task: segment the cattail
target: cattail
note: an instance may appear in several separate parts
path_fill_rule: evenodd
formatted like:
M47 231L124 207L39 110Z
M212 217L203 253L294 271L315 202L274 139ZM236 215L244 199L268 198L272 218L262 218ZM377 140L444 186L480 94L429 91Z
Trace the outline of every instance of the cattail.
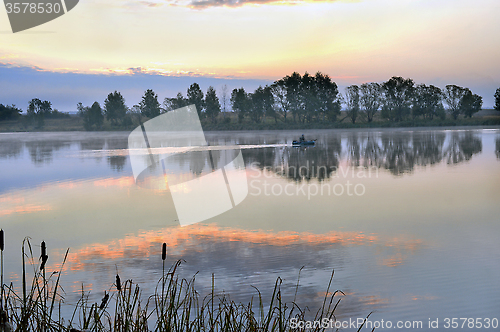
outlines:
M48 255L43 255L42 258L42 262L40 266L40 270L44 270L45 266L46 263L49 257Z
M105 291L105 295L102 300L100 306L101 311L103 309L104 309L109 298L109 294L106 293L106 291Z
M162 260L165 260L166 258L167 251L167 247L166 243L163 243L162 248Z
M119 292L120 290L121 292L121 281L119 276L117 273L116 278L116 286Z
M39 256L43 259L44 256L46 256L46 245L44 241L42 241L41 246L41 256Z
M45 241L42 241L41 246L41 255L40 257L42 261L40 266L40 270L44 270L45 266L46 263L48 259L48 255L46 253L46 246Z
M4 249L4 232L2 228L0 231L0 250L3 251Z

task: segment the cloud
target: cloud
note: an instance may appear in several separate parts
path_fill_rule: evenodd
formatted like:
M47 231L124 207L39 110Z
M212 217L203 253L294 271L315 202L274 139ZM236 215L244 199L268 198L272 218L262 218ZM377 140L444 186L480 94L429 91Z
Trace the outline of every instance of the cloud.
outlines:
M143 73L143 71L141 67L138 67L134 68L128 68L129 71L133 74L139 74Z
M0 62L0 104L14 104L25 109L30 99L37 97L43 100L50 100L56 108L63 112L76 112L76 103L81 102L85 105L90 105L97 100L104 100L109 92L117 90L124 94L130 106L140 101L145 90L150 88L158 92L161 98L168 97L173 97L180 91L185 94L186 90L193 82L197 82L205 91L210 86L218 87L224 84L228 85L230 89L243 87L247 90L254 90L260 85L272 84L272 80L256 79L250 79L229 76L217 77L202 75L187 71L177 71L169 75L160 69L153 70L143 67L131 67L120 70L109 68L87 72L65 70L60 72L34 66L7 65Z
M274 4L291 5L307 3L315 3L344 2L360 2L357 0L193 0L186 6L193 9L205 9L211 7L225 7L232 8L241 7L247 5L255 5Z
M148 7L159 7L163 5L163 3L160 3L148 1L140 1L140 3L147 6Z
M274 3L279 1L277 0L201 0L199 1L192 1L189 6L189 7L197 9L202 9L210 7L240 7L249 4L259 4Z

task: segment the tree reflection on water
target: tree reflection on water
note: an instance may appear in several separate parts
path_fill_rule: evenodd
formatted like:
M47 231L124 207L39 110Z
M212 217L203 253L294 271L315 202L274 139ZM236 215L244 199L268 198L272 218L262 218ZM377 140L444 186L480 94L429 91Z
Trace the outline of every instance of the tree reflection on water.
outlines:
M324 141L319 141L314 147L250 150L245 151L245 160L248 165L255 161L263 169L272 169L282 176L295 181L310 181L312 177L320 181L329 178L343 163L350 166L367 168L374 167L384 169L397 176L413 172L416 166L436 165L445 162L450 165L455 165L468 161L475 155L482 152L482 143L480 135L472 131L460 132L453 132L448 135L444 132L438 131L424 131L422 132L384 132L380 133L368 132L351 132L343 137L339 134L332 134ZM311 171L313 167L316 171Z
M262 147L242 150L246 166L255 164L262 169L269 169L283 177L296 182L316 180L321 181L328 179L343 165L358 167L384 169L397 176L413 172L416 166L436 165L445 162L450 165L456 165L471 160L474 155L482 152L482 140L480 134L475 131L452 131L447 133L443 131L355 131L341 132L333 131L321 131L314 147L264 147L270 144L286 144L291 142L291 137L277 131L267 136L245 132L233 134L219 133L209 133L209 145L262 145ZM67 138L63 136L14 139L8 137L0 139L0 159L18 158L26 148L33 164L40 166L52 164L54 152L61 150L69 150L74 144L80 151L97 150L127 150L127 134L113 135L96 133L95 136L84 135ZM179 154L173 160L182 168L188 170L195 176L200 176L204 170L221 167L228 157L226 153L213 151L211 159L206 152ZM107 155L108 167L117 172L123 172L128 162L128 154L122 155ZM500 160L500 138L496 138L496 155ZM101 154L92 157L97 161L102 159Z

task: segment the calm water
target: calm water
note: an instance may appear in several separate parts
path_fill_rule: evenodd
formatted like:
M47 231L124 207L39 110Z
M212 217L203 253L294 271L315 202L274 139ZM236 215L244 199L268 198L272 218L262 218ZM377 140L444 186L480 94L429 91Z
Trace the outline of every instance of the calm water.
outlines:
M180 228L170 191L140 188L135 183L126 149L128 133L38 133L0 134L0 227L6 231L5 269L7 281L20 285L22 239L29 235L37 257L41 240L48 242L49 269L56 270L66 249L71 249L63 280L68 307L77 300L83 286L97 302L114 281L116 273L141 285L145 296L152 294L161 273L161 242L168 242L168 263L183 259L181 276L192 277L197 271L196 284L201 293L210 288L211 274L215 273L216 291L230 293L233 300L246 301L256 295L255 286L268 298L278 275L284 279L284 289L292 298L300 269L299 303L315 311L321 303L331 274L335 269L333 288L345 292L336 317L341 320L364 317L373 311L372 321L422 321L426 331L429 319L460 318L500 318L500 130L353 130L304 131L305 137L319 139L315 147L295 148L287 146L299 132L213 132L206 135L210 145L255 145L242 151L248 179L249 193L246 199L232 210L204 222ZM179 167L191 178L199 176L206 165L187 158L178 158Z

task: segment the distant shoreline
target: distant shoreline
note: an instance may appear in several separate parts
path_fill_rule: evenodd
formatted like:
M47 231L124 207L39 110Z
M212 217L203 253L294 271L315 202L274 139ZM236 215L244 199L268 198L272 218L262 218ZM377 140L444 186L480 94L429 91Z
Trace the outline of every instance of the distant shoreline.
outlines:
M275 130L302 130L325 129L344 129L407 128L433 127L437 128L448 127L452 128L461 127L491 127L500 126L500 115L487 115L479 117L454 119L448 118L443 120L439 119L427 120L420 119L400 121L398 122L377 120L372 122L361 122L353 123L345 121L329 122L313 122L307 123L275 121L271 118L264 122L258 123L246 121L239 123L235 118L230 122L225 122L221 115L219 122L213 123L204 118L202 122L203 131L252 131ZM3 121L0 122L0 132L4 133L11 132L63 132L72 131L74 132L85 131L82 118L77 116L60 119L45 119L45 125L40 129L17 120ZM136 128L140 124L136 123L129 126L114 126L110 123L105 123L100 131L130 131Z

